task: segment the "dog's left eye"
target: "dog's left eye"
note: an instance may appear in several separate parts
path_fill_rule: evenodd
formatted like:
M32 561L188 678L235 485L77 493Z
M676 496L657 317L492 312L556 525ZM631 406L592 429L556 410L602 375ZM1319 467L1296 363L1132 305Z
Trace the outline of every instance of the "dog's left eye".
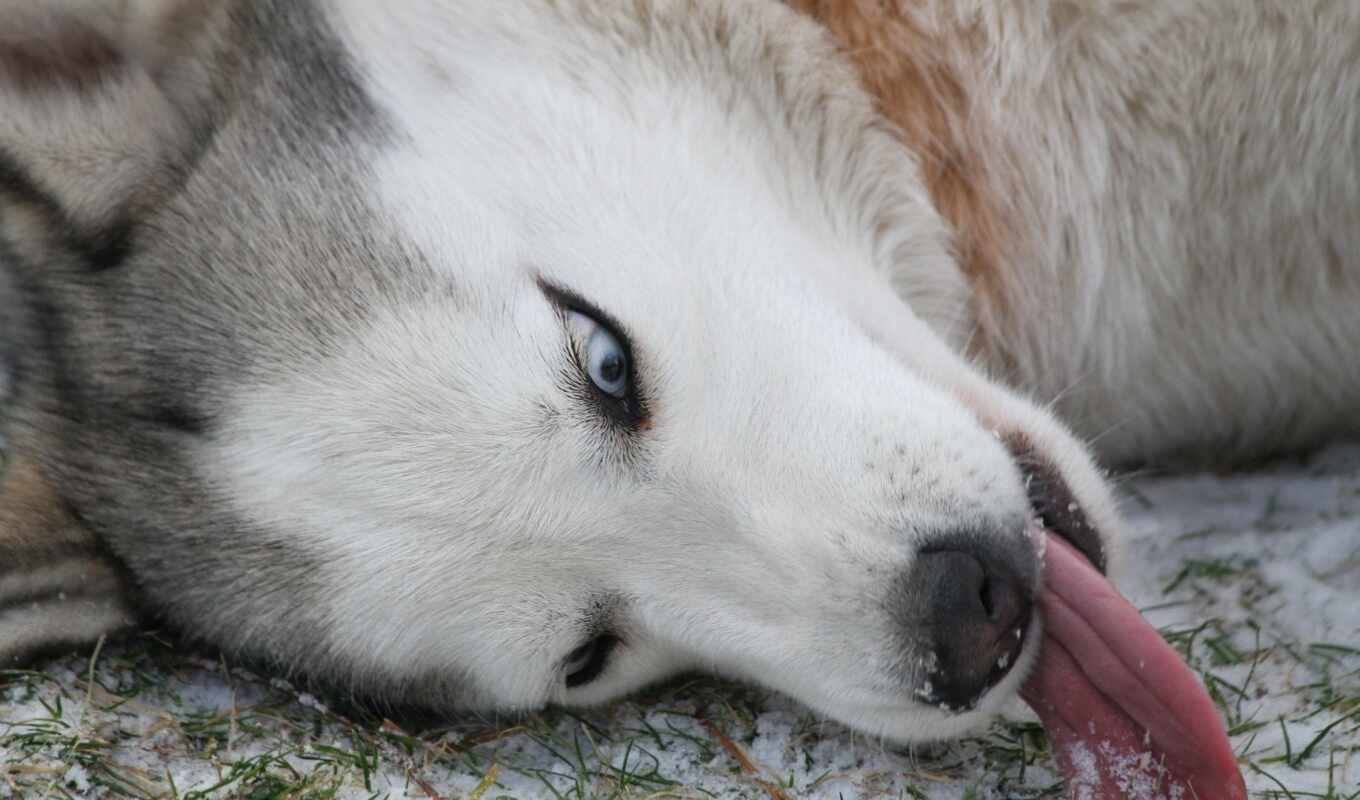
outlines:
M605 327L587 315L571 310L567 315L569 324L581 342L585 361L584 368L593 385L602 392L617 399L622 399L627 395L630 372L626 350L616 337Z

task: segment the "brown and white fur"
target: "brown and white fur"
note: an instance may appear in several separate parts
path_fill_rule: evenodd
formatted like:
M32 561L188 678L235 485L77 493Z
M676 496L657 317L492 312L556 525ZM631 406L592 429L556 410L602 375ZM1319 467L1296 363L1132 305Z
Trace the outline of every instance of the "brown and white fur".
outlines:
M971 285L966 349L995 376L1047 402L1110 463L1188 460L1221 464L1315 443L1360 425L1360 375L1360 177L1360 8L1350 2L1250 2L1128 3L1091 0L995 3L969 0L794 0L831 30L917 161L935 206L950 225L959 266Z
M1036 514L1098 561L1119 561L1119 515L1096 462L1237 461L1356 432L1360 387L1360 7L1348 2L801 2L822 27L771 0L416 2L130 2L115 6L67 2L0 4L0 301L0 354L13 373L4 426L13 454L0 496L0 658L82 641L125 624L133 607L209 644L385 699L449 708L516 709L603 701L681 669L704 668L770 685L854 726L902 739L934 738L970 728L1012 696L1035 658L1038 558L1026 535ZM1015 652L970 651L941 612L952 576L930 566L941 549L1004 577L1026 635ZM639 394L611 402L586 364L602 328L631 339Z

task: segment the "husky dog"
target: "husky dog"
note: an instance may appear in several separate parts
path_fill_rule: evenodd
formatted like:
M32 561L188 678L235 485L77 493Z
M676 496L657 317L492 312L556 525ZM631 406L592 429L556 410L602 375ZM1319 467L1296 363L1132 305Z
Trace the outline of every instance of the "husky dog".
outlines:
M1118 566L1121 519L1090 449L1115 464L1174 458L1240 459L1356 430L1360 387L1360 7L1351 2L904 2L893 34L924 43L893 69L869 62L851 4L804 2L824 24L772 0L414 0L6 1L0 12L0 353L9 367L4 432L11 452L0 501L0 657L89 640L145 614L212 645L382 699L439 708L516 710L604 701L686 668L716 671L776 688L845 723L902 740L945 737L975 725L1015 695L1038 651L1036 518L1100 566Z

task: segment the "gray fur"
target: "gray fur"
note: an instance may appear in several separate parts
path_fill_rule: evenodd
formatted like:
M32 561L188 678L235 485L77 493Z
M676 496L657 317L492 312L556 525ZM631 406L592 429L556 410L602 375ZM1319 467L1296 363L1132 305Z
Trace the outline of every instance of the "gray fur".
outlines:
M179 109L196 121L163 160L163 172L143 177L158 190L153 207L112 212L104 228L77 226L38 174L2 183L11 230L16 215L36 212L56 238L47 242L0 240L3 255L0 357L25 379L23 391L4 405L24 424L30 451L60 487L64 509L136 575L146 603L179 630L212 641L253 640L256 653L319 654L313 638L324 623L310 615L305 599L325 588L305 585L319 570L307 554L272 540L268 532L250 530L195 470L190 453L216 423L216 401L231 382L253 372L282 370L325 353L339 333L379 305L437 287L409 252L372 236L362 199L365 175L352 150L383 135L380 121L354 82L349 62L314 9L307 3L234 3L201 38L215 43L216 64L194 64L210 81L195 91L200 106ZM247 598L272 597L273 624L231 606L244 593ZM115 236L127 250L114 260L83 244ZM5 148L6 165L24 166ZM307 669L305 658L288 665Z

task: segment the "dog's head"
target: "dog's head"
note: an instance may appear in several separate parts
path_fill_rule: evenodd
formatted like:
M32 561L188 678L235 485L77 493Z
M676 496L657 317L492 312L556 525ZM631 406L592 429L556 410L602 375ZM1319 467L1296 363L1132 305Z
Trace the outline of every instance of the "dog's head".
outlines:
M133 20L34 12L48 47L7 39L0 144L3 251L41 327L55 471L68 501L128 565L155 608L209 641L400 701L504 709L599 702L684 669L713 670L778 688L843 721L901 739L941 737L969 726L1013 695L1038 644L1032 604L1041 567L1030 524L1039 515L1100 561L1117 525L1107 491L1081 447L1044 413L987 380L956 353L968 328L968 290L913 165L818 30L773 3L683 2L606 3L519 1L493 4L249 3L132 3Z

